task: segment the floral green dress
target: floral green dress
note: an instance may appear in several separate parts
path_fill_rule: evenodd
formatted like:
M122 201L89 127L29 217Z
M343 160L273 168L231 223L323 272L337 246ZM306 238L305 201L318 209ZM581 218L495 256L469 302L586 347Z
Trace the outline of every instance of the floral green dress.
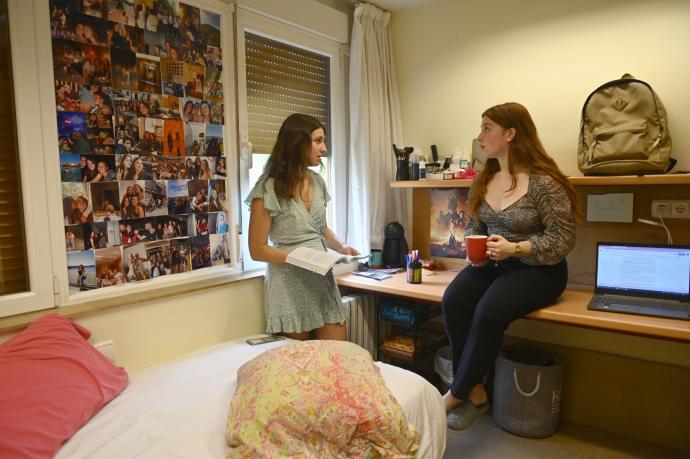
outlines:
M332 271L323 276L290 264L280 264L268 263L265 284L265 308L267 319L267 333L277 333L284 332L293 333L309 331L327 324L343 323L348 315L347 307L342 304L341 297ZM279 199L275 194L273 178L269 178L256 184L245 200L249 206L254 198L264 199L264 207L269 211L272 221L269 237L273 246L287 252L301 246L326 251L326 245L321 229L326 226L326 205L330 198L323 177L311 171L314 191L311 209L307 210L303 203L296 199Z

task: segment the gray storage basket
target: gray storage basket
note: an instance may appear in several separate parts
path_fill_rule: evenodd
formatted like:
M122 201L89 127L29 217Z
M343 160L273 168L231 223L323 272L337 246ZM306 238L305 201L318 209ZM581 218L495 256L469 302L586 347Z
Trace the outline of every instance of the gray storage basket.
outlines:
M534 438L548 437L557 431L559 421L563 364L557 357L547 352L522 345L505 346L496 360L492 414L495 422L504 429L515 434Z

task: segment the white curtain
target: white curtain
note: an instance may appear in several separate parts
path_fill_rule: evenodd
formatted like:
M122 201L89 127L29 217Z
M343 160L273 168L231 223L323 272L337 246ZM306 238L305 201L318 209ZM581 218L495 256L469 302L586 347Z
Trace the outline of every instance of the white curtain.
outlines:
M385 224L396 220L404 225L406 240L412 241L408 223L407 195L405 189L390 189L390 182L395 179L395 158L391 144L402 146L402 135L399 97L393 58L390 28L390 14L370 4L360 4L355 8L351 43L349 92L350 106L350 153L349 158L350 184L348 192L348 244L367 254L371 248L383 248Z

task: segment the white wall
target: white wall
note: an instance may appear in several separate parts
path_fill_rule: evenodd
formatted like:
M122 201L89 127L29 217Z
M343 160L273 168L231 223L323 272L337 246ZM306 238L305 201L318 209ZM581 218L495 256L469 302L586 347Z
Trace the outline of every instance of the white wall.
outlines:
M197 292L117 308L74 319L92 332L91 342L95 344L102 341L113 340L115 345L115 363L131 372L176 358L201 348L242 336L265 332L265 318L263 304L263 276ZM0 335L0 344L10 338L15 333Z
M626 72L651 84L667 108L673 142L673 156L680 160L675 169L690 170L690 111L690 2L683 0L584 0L576 2L524 0L497 0L489 3L460 0L440 0L430 4L394 12L392 20L393 39L400 92L405 144L423 147L428 154L430 144L437 143L441 155L452 152L456 146L470 150L472 140L478 133L481 114L489 106L509 101L518 101L530 110L546 148L566 174L577 174L576 152L581 109L586 96L600 84L619 77Z

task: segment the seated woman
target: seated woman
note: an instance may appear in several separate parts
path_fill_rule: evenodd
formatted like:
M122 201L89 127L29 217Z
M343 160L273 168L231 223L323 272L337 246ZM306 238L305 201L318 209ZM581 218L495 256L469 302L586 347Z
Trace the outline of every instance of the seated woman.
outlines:
M487 158L484 168L474 181L469 193L469 216L464 235L486 234L487 238L486 260L475 264L471 263L455 277L444 293L442 304L445 326L451 344L454 376L450 390L444 396L449 428L460 430L469 426L477 416L488 408L488 395L483 383L498 356L504 331L510 323L524 315L553 303L565 289L568 276L565 258L575 245L575 216L579 217L580 209L575 190L543 147L534 124L526 108L516 103L507 103L489 108L483 113L479 143Z

